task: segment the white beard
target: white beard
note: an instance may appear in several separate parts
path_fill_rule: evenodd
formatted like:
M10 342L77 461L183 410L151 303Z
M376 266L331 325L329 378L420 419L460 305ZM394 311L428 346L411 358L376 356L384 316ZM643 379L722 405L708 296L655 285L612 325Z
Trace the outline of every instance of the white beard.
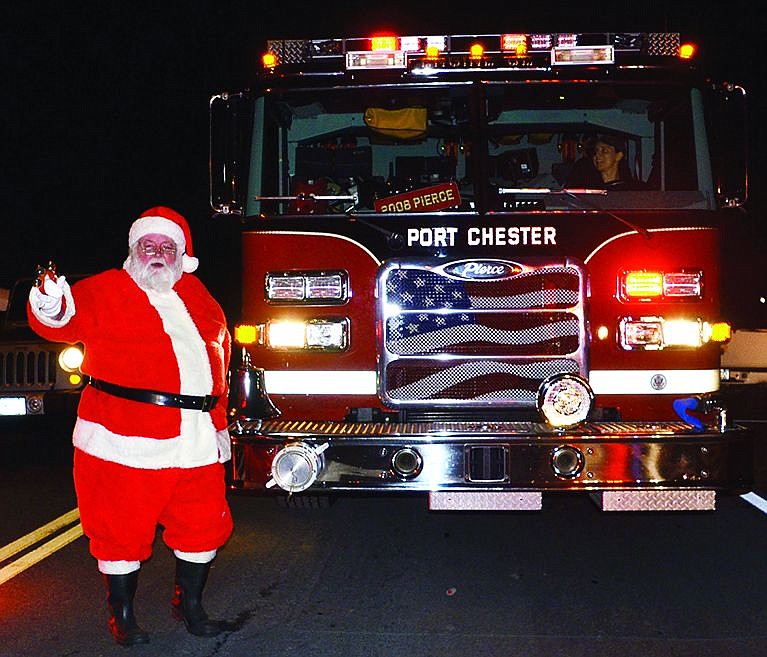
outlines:
M162 257L154 257L143 265L132 251L124 263L124 268L138 285L143 289L156 291L164 293L170 291L182 275L182 260L179 256L172 265L168 265ZM155 266L158 264L163 266Z

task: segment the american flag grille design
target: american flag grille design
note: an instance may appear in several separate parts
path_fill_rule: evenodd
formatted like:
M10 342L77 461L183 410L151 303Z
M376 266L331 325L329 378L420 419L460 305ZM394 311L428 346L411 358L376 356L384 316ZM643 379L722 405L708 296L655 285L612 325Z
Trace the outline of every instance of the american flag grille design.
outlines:
M469 360L448 362L431 360L405 361L401 360L390 363L387 369L388 394L393 398L404 401L423 400L507 400L512 399L527 405L535 403L540 382L553 375L561 372L578 373L578 365L574 360L556 359L557 360L511 362L492 360Z
M585 333L582 292L584 285L582 269L560 261L531 267L509 278L467 280L446 275L441 271L444 261L432 265L400 261L390 263L383 271L379 289L379 310L382 323L382 379L384 394L394 404L415 405L429 401L463 405L505 404L527 408L535 405L540 382L560 373L586 373L585 348L580 337Z
M386 284L387 301L408 310L463 309L529 309L566 308L578 304L579 275L573 268L557 267L526 272L509 279L480 281L467 281L451 278L438 272L418 269L397 269L390 271Z
M391 353L403 355L449 354L502 355L562 355L574 352L578 347L579 322L576 316L568 312L548 313L505 313L491 312L479 313L465 312L446 314L422 313L404 313L388 318L386 328L386 347Z

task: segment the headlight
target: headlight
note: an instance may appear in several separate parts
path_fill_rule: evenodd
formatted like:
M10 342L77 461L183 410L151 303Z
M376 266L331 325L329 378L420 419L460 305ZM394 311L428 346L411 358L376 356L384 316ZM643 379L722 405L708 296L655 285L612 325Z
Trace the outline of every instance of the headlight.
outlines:
M305 326L304 322L298 321L274 321L267 324L267 343L270 348L277 349L301 349L305 347Z
M265 297L268 302L276 303L303 305L329 305L345 303L348 299L348 275L346 271L333 271L277 272L267 272L265 283Z
M313 319L305 321L270 321L266 328L266 339L268 347L275 349L297 349L336 351L346 350L349 343L349 321L345 318L337 319Z
M725 322L708 323L700 319L669 319L662 317L642 317L638 318L624 317L620 322L619 328L620 342L622 348L629 351L634 350L659 350L671 347L678 348L698 348L709 342L726 342L730 336L730 326Z
M70 373L79 370L84 357L82 349L76 346L69 346L59 353L58 362L63 370Z

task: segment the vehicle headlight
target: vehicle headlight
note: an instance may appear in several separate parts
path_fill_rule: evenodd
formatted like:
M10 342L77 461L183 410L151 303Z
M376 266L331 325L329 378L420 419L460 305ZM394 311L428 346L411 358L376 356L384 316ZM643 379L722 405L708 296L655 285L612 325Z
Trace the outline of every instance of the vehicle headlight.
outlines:
M77 346L69 346L60 352L58 359L59 366L65 371L70 373L79 370L83 360L84 355L82 349Z
M345 303L349 297L347 271L333 271L275 272L267 272L265 283L265 297L268 302L273 303L309 305L329 305Z
M324 318L307 320L271 321L266 325L266 337L267 345L273 349L298 349L336 351L347 349L349 342L349 323L347 318L329 319Z
M730 339L731 331L730 325L725 322L718 322L710 323L698 318L692 319L673 319L661 317L643 317L637 318L625 317L620 320L619 331L621 347L626 350L659 350L669 348L698 348L710 342L726 342Z

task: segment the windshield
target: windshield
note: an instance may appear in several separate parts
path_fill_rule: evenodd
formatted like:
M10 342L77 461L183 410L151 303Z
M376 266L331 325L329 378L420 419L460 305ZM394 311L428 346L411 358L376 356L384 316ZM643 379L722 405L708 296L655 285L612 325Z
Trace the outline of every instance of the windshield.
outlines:
M699 92L678 86L582 82L468 83L362 86L273 91L257 99L248 214L318 214L342 212L370 213L437 210L444 212L503 212L596 208L612 209L713 208L713 196L707 143Z

